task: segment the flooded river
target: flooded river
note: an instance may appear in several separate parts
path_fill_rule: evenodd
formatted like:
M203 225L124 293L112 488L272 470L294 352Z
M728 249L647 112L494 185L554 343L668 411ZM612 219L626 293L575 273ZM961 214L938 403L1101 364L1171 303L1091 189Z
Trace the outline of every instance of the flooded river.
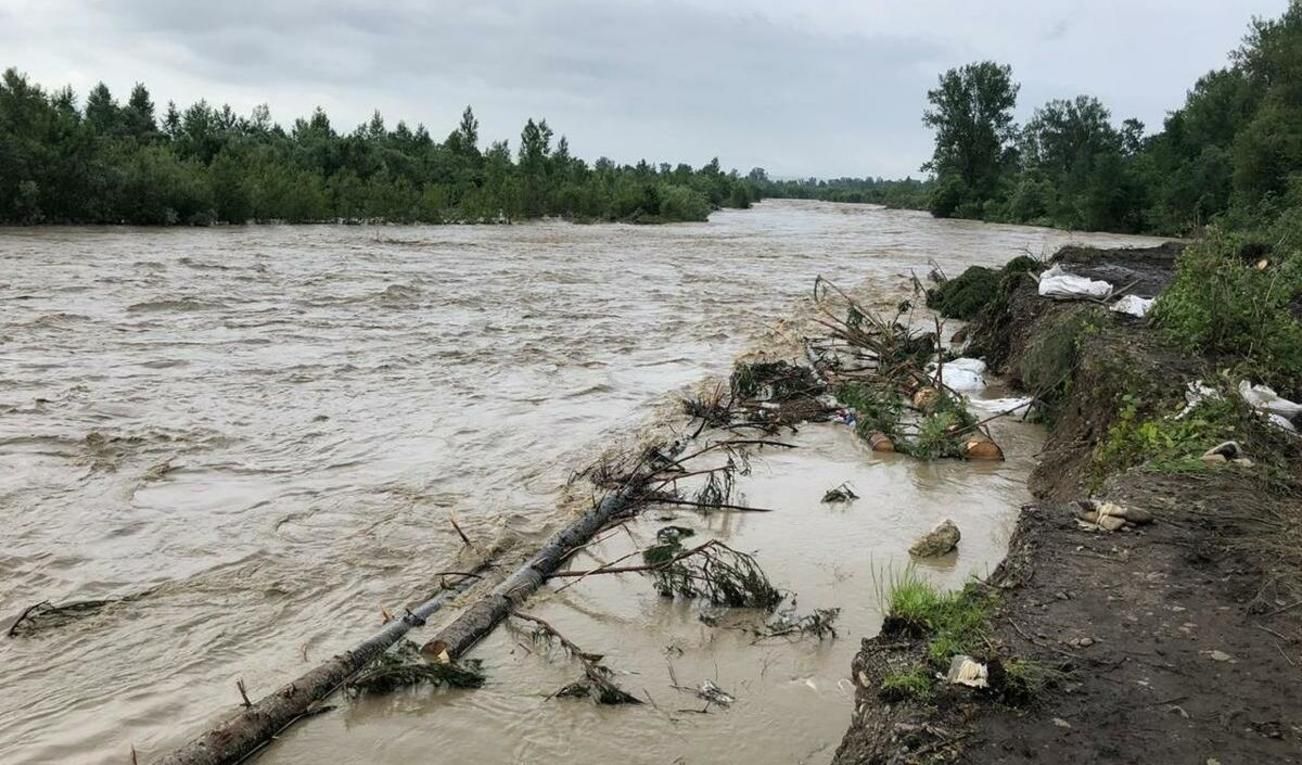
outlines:
M447 526L449 512L476 541L528 548L577 510L562 487L603 445L646 424L685 387L720 373L795 310L819 273L893 301L934 260L950 273L1075 241L1121 243L1125 238L932 219L920 213L775 200L748 211L716 212L710 223L655 227L545 223L495 227L269 227L155 230L72 228L0 231L0 619L37 602L130 597L32 637L0 638L0 761L7 763L128 763L133 746L146 763L236 707L240 677L256 698L375 630L382 614L427 593L438 571L456 568L461 543ZM656 704L611 709L544 698L575 676L575 667L502 628L474 650L490 676L484 689L355 701L290 731L262 757L270 763L454 761L497 763L825 762L850 716L849 657L878 624L877 583L903 564L909 540L947 516L965 531L959 557L923 574L954 586L998 563L1040 436L1034 427L1006 422L997 433L1010 459L998 465L929 464L870 454L843 425L803 427L797 451L765 454L739 486L749 501L781 512L678 517L676 521L755 553L776 584L799 593L800 608L841 607L839 641L758 643L743 630L703 625L693 604L661 600L639 577L595 577L529 606L590 651L605 653L622 686ZM670 668L684 687L711 678L739 699L734 706L698 714L701 701L671 688ZM849 479L862 499L843 507L819 504L822 491ZM629 538L614 538L591 554L606 561L633 548ZM633 532L646 539L658 522L648 516Z

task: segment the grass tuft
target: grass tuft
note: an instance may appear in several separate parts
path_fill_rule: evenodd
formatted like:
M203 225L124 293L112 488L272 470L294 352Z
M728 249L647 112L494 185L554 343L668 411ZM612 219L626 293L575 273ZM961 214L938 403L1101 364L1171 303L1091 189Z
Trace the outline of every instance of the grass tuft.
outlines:
M909 670L890 674L883 678L879 688L879 694L882 699L888 702L897 702L907 700L926 702L932 697L933 693L934 680L932 675L925 667L914 667Z
M912 567L908 567L891 581L885 600L887 604L887 621L883 628L884 632L900 632L928 638L928 658L937 669L945 669L952 655L976 653L984 644L994 600L973 583L957 591L943 591L920 577Z

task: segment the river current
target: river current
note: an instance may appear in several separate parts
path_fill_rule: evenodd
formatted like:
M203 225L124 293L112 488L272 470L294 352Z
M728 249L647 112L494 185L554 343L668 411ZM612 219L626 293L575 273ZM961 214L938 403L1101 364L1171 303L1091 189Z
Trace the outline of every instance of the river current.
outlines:
M200 229L54 228L0 230L0 620L38 602L125 598L38 634L0 639L0 761L7 763L107 763L148 762L236 708L240 678L256 698L376 630L383 612L427 594L439 571L458 568L461 544L446 520L453 513L470 538L524 552L581 508L564 484L607 445L673 410L675 395L713 375L726 375L735 357L770 340L776 324L798 313L820 273L889 305L936 264L952 276L972 264L1000 264L1019 254L1047 255L1067 241L1112 245L1146 240L934 219L922 213L810 202L768 201L748 211L718 211L709 223L653 227L543 223L468 227L270 226ZM781 512L676 517L757 556L775 582L798 593L801 608L840 606L839 641L757 642L745 630L703 624L692 604L662 600L638 577L595 577L529 605L589 650L604 653L626 689L656 702L635 709L545 698L575 675L575 667L504 628L475 648L490 676L484 689L341 701L339 709L292 729L262 757L268 763L464 761L600 763L825 762L852 712L848 662L861 637L877 629L880 582L904 564L908 542L945 516L965 530L959 559L923 571L950 586L999 562L1041 435L1035 427L1010 421L996 432L1010 459L996 465L918 462L872 454L842 425L803 427L794 452L766 452L739 486L749 501ZM699 715L700 700L668 686L696 686L710 677L738 701ZM843 508L820 504L822 491L849 479L862 499ZM591 555L608 560L626 551L615 538Z

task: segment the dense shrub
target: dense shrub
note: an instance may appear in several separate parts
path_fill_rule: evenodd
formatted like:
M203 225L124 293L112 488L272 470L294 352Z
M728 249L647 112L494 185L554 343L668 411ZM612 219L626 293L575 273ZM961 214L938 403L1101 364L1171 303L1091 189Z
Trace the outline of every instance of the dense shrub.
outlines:
M1302 302L1302 236L1302 208L1287 212L1272 229L1282 237L1270 246L1214 227L1201 242L1189 248L1178 262L1176 279L1154 306L1153 318L1185 348L1240 359L1243 372L1292 396L1302 392L1302 321L1298 320Z

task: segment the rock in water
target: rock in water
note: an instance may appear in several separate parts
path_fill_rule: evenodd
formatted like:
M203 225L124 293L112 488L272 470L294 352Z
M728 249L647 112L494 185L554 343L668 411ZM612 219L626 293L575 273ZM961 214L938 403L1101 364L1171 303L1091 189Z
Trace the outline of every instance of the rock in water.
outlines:
M951 520L947 519L917 541L909 550L910 554L917 557L937 557L948 553L955 549L961 537L958 527Z

